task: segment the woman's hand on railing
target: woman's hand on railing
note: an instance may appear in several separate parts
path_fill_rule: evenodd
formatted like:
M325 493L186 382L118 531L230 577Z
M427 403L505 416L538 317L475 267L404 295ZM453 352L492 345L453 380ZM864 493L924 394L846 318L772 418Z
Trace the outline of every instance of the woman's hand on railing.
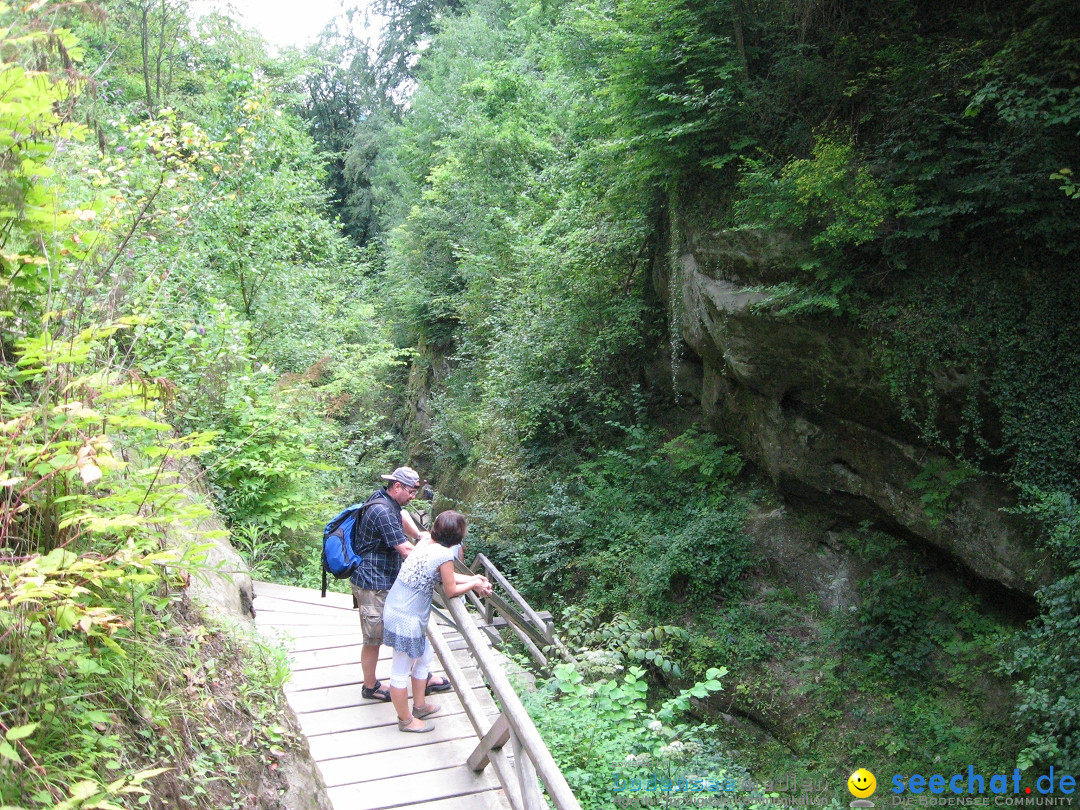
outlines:
M493 585L484 575L477 575L478 583L474 589L478 595L485 597L490 596L493 591Z

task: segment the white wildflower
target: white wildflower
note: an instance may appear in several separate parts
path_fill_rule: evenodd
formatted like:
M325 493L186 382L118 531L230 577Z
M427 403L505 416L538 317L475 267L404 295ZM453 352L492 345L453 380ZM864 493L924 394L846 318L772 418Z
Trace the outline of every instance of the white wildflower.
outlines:
M676 740L666 746L663 746L660 750L661 755L665 756L665 757L678 758L684 751L685 746L681 741Z

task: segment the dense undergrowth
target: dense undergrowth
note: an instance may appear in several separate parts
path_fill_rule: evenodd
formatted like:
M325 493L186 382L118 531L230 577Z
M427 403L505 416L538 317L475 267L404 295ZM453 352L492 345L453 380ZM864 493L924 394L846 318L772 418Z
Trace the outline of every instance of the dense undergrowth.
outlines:
M481 522L469 547L497 559L530 601L557 610L557 629L577 655L586 679L617 684L627 667L640 666L645 679L663 687L660 694L690 687L715 667L724 667L723 691L692 702L691 716L711 724L707 732L676 731L673 738L705 739L700 747L635 768L643 777L651 766L667 774L743 771L745 784L758 787L784 773L811 783L827 782L828 798L843 800L843 783L853 762L871 763L883 773L916 773L930 761L943 772L977 761L992 769L1010 772L1023 740L1010 713L1017 703L999 669L1022 639L1022 622L941 568L940 559L908 550L901 541L866 524L842 534L847 551L866 566L855 603L833 603L790 589L755 550L747 511L765 507L764 491L752 487L735 452L694 429L666 443L658 430L649 442L640 430L630 430L624 445L586 463L565 481L551 482L545 505L518 525ZM601 744L543 721L563 762L572 763L582 748ZM593 792L612 769L610 757L579 785ZM632 734L617 735L626 755L639 753ZM655 492L669 492L674 481L683 497L652 497ZM536 496L524 492L520 509ZM552 709L541 701L537 718Z

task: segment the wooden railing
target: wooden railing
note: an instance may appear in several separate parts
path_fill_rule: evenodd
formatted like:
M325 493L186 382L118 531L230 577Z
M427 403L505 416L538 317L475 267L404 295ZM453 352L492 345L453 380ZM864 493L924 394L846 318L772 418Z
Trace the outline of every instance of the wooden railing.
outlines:
M489 765L493 766L513 810L545 810L538 777L556 810L582 810L577 800L490 646L489 642L468 612L463 597L447 599L440 594L440 603L459 632L501 709L499 717L492 723L483 707L466 685L465 675L432 617L428 629L428 638L445 671L458 688L457 694L480 741L466 763L477 772ZM550 620L533 611L501 573L481 554L470 569L458 563L464 573L483 573L508 594L508 598L493 595L482 600L470 593L470 602L477 606L487 626L491 626L495 610L501 614L535 656L547 662L541 648L566 651L554 634ZM508 743L513 760L503 751Z
M497 635L496 620L501 619L517 636L537 664L545 670L550 665L546 652L553 650L566 661L573 662L573 656L555 634L551 615L543 615L533 609L513 586L501 571L483 554L477 554L470 568L456 560L456 567L463 574L484 574L505 596L497 592L482 600L472 591L465 596L484 617L485 627L496 646L503 642Z

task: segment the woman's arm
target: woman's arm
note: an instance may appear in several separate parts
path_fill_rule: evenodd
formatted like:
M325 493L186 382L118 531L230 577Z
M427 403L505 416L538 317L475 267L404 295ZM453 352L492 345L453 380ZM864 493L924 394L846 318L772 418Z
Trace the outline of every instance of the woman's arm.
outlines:
M472 576L459 573L455 569L454 575L457 583L462 584L470 581L478 577L486 584L490 584L489 580L484 575L476 575Z
M452 560L440 564L439 569L444 594L449 598L457 597L471 590L475 591L482 596L490 595L492 587L485 577L481 575L467 576L457 574L454 569L454 564Z

